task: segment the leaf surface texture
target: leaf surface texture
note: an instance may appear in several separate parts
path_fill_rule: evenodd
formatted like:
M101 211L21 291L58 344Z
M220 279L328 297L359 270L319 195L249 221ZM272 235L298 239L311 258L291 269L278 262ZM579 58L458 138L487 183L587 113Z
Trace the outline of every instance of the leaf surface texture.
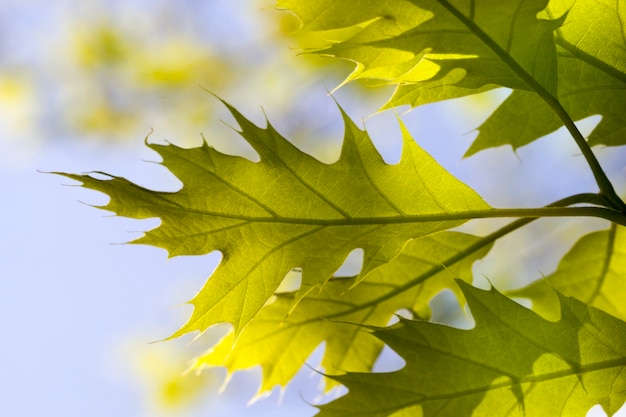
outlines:
M554 290L577 299L598 308L623 320L626 320L626 290L624 283L626 276L626 228L613 224L609 229L591 233L582 237L562 259L555 272L519 290L508 292L509 296L530 298L533 302L533 309L545 315L551 315L557 302Z
M537 416L541 415L584 416L593 405L600 403L610 416L624 403L626 392L626 327L624 322L571 298L559 295L562 317L556 322L547 321L494 290L483 291L459 281L476 323L475 329L463 330L436 324L403 319L391 328L373 328L374 334L404 358L407 366L397 372L373 374L354 373L334 377L350 389L347 395L321 407L320 417L347 416L470 416Z
M148 190L121 178L100 179L87 175L67 175L85 186L108 194L112 198L104 208L130 218L160 217L161 225L134 242L165 248L171 255L200 255L219 250L223 256L221 263L202 289L191 301L194 311L189 321L174 336L193 331L202 331L216 323L231 323L237 334L259 311L272 295L287 273L295 268L302 268L302 282L297 301L315 288L323 286L353 249L360 248L364 251L363 268L357 281L398 255L408 241L459 225L464 222L462 214L490 208L472 189L456 179L418 146L403 127L404 146L401 161L394 165L386 164L376 150L366 132L360 129L344 114L345 135L340 158L335 163L325 164L302 152L285 139L268 123L265 128L256 126L226 103L241 129L241 134L260 156L259 162L221 153L206 144L198 148L185 149L172 145L147 145L163 157L163 163L183 184L182 189L173 193Z
M618 146L626 144L626 68L626 12L622 4L606 0L593 1L553 0L524 0L501 2L489 0L411 0L387 2L349 0L341 2L329 1L312 3L301 0L279 0L279 5L294 12L302 19L303 29L317 31L359 26L363 29L349 39L340 41L316 52L355 62L356 68L346 81L361 79L373 84L394 84L396 90L384 109L408 104L414 107L434 102L475 94L499 87L512 88L513 92L479 128L479 134L467 152L468 156L484 149L505 145L519 148L560 128L564 123L546 98L556 99L574 122L593 115L602 115L602 120L589 136L590 145Z
M196 361L193 368L201 369L205 366L226 366L230 373L261 364L264 378L259 392L269 391L276 385L286 386L316 347L325 342L325 350L322 365L326 373L334 374L349 371L370 371L380 352L383 344L370 334L362 331L353 324L385 326L399 309L405 309L422 318L430 317L428 304L434 296L444 289L452 289L460 300L465 300L453 278L461 278L468 282L472 280L471 265L489 251L491 244L480 245L481 238L457 232L444 232L434 235L412 240L397 257L369 274L355 287L356 277L333 278L319 292L313 291L292 310L295 293L279 294L274 302L263 309L242 332L235 343L232 332L216 346ZM327 390L334 380L328 380Z

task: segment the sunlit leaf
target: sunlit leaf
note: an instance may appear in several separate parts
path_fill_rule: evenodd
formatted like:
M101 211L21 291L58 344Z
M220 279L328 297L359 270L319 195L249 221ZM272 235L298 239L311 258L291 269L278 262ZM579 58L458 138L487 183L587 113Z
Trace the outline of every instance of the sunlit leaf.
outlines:
M258 127L229 106L243 136L259 155L260 162L223 154L205 144L197 148L185 149L172 145L148 145L162 156L164 164L183 184L182 190L174 193L150 191L121 178L98 179L88 175L67 175L85 186L108 194L112 198L104 208L125 217L140 218L159 217L162 224L134 242L165 248L171 255L199 255L218 250L223 254L222 262L203 288L192 300L194 311L189 321L176 335L198 330L202 331L214 324L225 322L233 324L236 334L254 317L272 295L287 273L295 268L302 268L302 283L298 299L327 281L353 249L362 248L364 252L363 269L357 281L395 257L410 239L421 237L462 224L464 215L459 214L488 209L486 203L471 189L454 178L414 142L405 129L403 156L398 164L387 165L376 150L366 132L359 130L344 113L345 134L342 152L338 162L327 165L295 148L268 123L266 128Z
M591 2L560 0L549 2L542 0L521 0L510 2L455 0L420 0L388 2L323 2L313 5L301 0L281 0L278 4L295 12L303 21L304 28L322 30L360 25L363 29L350 39L338 42L319 52L355 62L357 67L348 79L366 79L373 83L398 85L394 94L383 109L407 104L413 106L475 94L497 87L513 88L513 92L479 129L479 134L466 155L471 155L486 148L509 145L516 149L556 130L565 124L562 118L545 98L549 96L557 99L573 120L580 120L593 115L602 115L602 120L589 136L590 145L626 145L626 93L626 45L623 34L626 11L617 3L606 0Z
M327 388L344 383L349 394L320 408L322 416L582 416L598 402L611 415L626 399L626 331L623 282L626 275L626 243L624 205L573 122L597 114L602 120L589 136L589 145L626 145L625 6L608 0L589 2L569 0L398 0L391 2L372 0L279 0L277 4L300 17L307 41L327 39L328 46L310 51L354 62L357 68L347 79L397 86L385 108L408 104L414 106L471 95L503 86L514 91L482 125L467 155L498 145L523 146L566 125L592 170L601 193L573 195L543 208L493 210L470 188L455 178L415 143L401 122L403 148L399 163L387 165L367 134L342 111L345 133L338 160L325 164L297 148L270 125L258 126L224 102L256 157L250 159L216 150L207 141L197 148L185 148L171 144L147 144L183 186L176 192L154 191L107 173L63 174L111 197L102 208L133 219L158 218L161 224L133 242L164 248L170 256L222 253L219 265L190 303L195 307L189 321L171 337L204 330L219 323L231 324L231 332L192 365L195 371L207 366L225 366L230 373L259 365L263 373L260 394L288 383L317 347L324 345L321 368L332 381ZM555 273L510 295L532 299L534 312L493 290L485 291L472 287L472 266L496 240L540 216L598 216L615 222L609 229L584 236L563 259ZM214 66L215 78L205 69L214 61L203 49L185 40L164 42L147 52L112 31L98 31L90 48L85 48L81 62L104 79L119 72L129 76L140 89L178 90L197 78L230 79L229 67ZM462 308L469 308L477 325L469 331L423 321L430 318L429 302L443 290L452 290ZM132 121L105 86L92 95L94 118L83 117L95 127ZM482 238L448 230L470 219L499 216L523 217ZM397 372L371 373L385 343L406 360L406 366ZM175 378L162 385L162 392L175 403L197 387L194 381ZM341 277L337 271L356 248L363 252L363 265L356 276ZM302 279L291 293L278 288L296 274ZM389 326L399 312L412 316ZM272 82L282 80L269 70Z
M357 68L350 78L376 79L402 86L388 106L407 104L415 106L430 102L463 96L499 86L526 89L530 88L511 65L518 66L550 91L556 90L556 52L551 32L562 23L558 20L537 19L537 15L545 6L545 0L520 0L513 2L474 1L466 0L451 1L423 0L385 2L369 1L317 2L313 4L299 0L281 0L277 4L294 12L301 18L306 29L326 30L360 24L364 28L353 37L321 51L325 54L356 62Z
M382 348L381 342L352 324L359 324L377 326L385 326L399 309L406 309L423 318L430 317L428 302L443 289L451 289L463 301L463 296L453 278L461 278L470 283L472 278L471 268L474 261L485 255L491 246L480 238L456 232L443 232L436 235L410 241L400 255L367 275L355 288L356 278L333 278L318 292L313 291L291 311L295 293L279 294L274 302L263 309L242 332L234 345L232 332L215 347L196 361L194 368L201 369L206 366L226 366L230 372L261 365L264 372L260 392L271 390L276 385L286 386L317 346L326 341L322 365L326 373L333 374L349 371L370 371Z

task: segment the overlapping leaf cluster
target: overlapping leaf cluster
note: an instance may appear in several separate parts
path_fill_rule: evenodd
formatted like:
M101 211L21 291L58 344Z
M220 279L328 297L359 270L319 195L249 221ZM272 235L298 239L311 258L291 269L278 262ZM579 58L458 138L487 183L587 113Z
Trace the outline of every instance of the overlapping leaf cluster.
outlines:
M262 364L263 378L260 392L270 390L276 385L286 386L315 348L326 341L322 365L326 373L353 371L369 372L383 347L381 342L355 325L385 326L399 309L408 309L417 317L426 318L430 316L428 302L444 288L452 288L461 301L464 297L452 280L457 276L471 283L471 266L475 260L485 255L491 244L476 237L460 233L445 232L411 241L397 257L370 273L356 287L357 277L334 278L327 283L320 292L315 292L306 297L292 311L295 293L278 294L277 300L258 313L234 344L233 333L225 337L216 347L196 361L193 368L201 369L205 366L225 365L230 372Z
M541 317L493 290L487 292L471 288L473 262L486 255L494 241L531 221L521 219L484 238L447 230L469 219L499 216L478 194L452 176L416 144L403 126L403 155L396 165L385 164L367 135L342 112L346 132L338 161L326 165L295 148L270 125L256 126L226 102L245 139L259 155L259 162L221 153L207 144L187 150L173 145L148 145L163 158L163 163L184 185L174 193L148 190L119 177L65 174L89 188L107 193L112 199L103 208L130 218L160 217L162 224L135 242L166 248L171 256L222 252L222 262L191 302L195 309L190 319L174 336L205 329L219 323L230 323L233 331L192 365L195 369L224 365L230 372L262 365L261 393L289 382L314 349L324 342L323 371L351 390L348 395L320 408L323 416L583 415L596 402L611 414L625 402L626 330L624 305L626 269L626 235L620 225L582 237L552 275L508 295L530 298ZM609 1L533 0L498 1L484 0L319 0L278 0L279 6L295 12L302 20L304 30L324 31L358 26L357 34L320 52L358 63L348 80L360 79L398 86L385 108L406 104L416 106L508 86L513 92L482 126L468 154L505 143L518 148L564 125L575 130L572 121L599 113L603 118L589 138L589 145L624 145L626 121L624 11ZM466 299L477 327L466 331L428 322L430 300L443 289L452 289L463 307ZM600 181L601 194L567 198L561 205L583 202L621 217L620 200ZM370 372L385 343L405 358L406 366L398 372L375 374ZM353 249L363 249L363 265L357 277L336 277L335 273ZM301 272L300 288L292 293L275 293L286 275L296 270ZM408 310L413 317L385 328L399 310Z
M405 368L393 373L375 374L348 374L335 378L349 388L348 395L322 407L321 417L413 415L462 416L467 415L502 416L585 415L587 410L599 402L610 416L618 410L626 398L626 326L624 322L572 298L559 297L562 318L556 322L549 322L492 289L487 292L460 282L476 322L475 328L469 331L423 322L404 320L390 328L373 328L374 334L399 353L407 362Z
M260 162L221 153L206 144L198 148L185 149L170 145L148 145L162 156L164 165L182 181L184 187L175 193L152 191L115 176L64 174L83 183L84 187L108 193L110 202L100 207L133 219L159 217L162 224L134 242L166 248L170 255L202 255L219 249L223 256L222 262L191 303L195 307L191 318L174 336L194 331L203 331L215 324L230 323L234 330L219 345L197 360L196 369L208 365L225 365L232 371L262 364L264 375L261 391L269 390L277 384L286 385L317 346L325 341L327 347L323 363L327 372L370 371L381 350L382 342L363 332L354 324L382 326L389 322L398 310L407 309L417 317L429 318L429 301L444 288L451 288L462 301L463 296L452 280L459 277L471 282L471 266L476 259L484 256L493 240L452 232L438 233L461 224L475 214L493 211L478 195L439 166L404 130L404 154L397 165L386 164L372 145L371 139L344 114L345 134L340 160L327 166L294 147L268 124L259 128L226 103L241 128L241 134L259 154ZM332 277L352 249L363 249L363 266L358 276L345 278ZM273 295L284 277L296 268L302 271L301 287L294 293Z
M564 123L540 95L551 96L559 101L574 121L593 115L602 114L602 120L589 137L590 144L613 146L626 144L626 93L626 63L625 12L613 2L606 0L589 2L569 0L520 0L506 2L463 0L401 0L390 2L350 0L339 2L328 0L313 3L299 0L278 0L279 5L294 12L302 19L304 30L328 30L359 25L364 28L353 37L318 52L354 62L358 65L349 78L397 85L396 91L384 108L406 105L416 106L478 93L499 87L513 88L513 92L479 129L479 134L467 154L472 154L486 148L509 144L515 148L525 145L561 127Z

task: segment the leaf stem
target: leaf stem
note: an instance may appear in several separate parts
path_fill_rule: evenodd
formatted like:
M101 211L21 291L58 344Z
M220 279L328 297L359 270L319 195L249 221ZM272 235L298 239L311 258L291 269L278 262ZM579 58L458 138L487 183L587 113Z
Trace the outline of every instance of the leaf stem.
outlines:
M585 300L589 305L593 304L600 295L608 275L610 274L611 265L614 259L615 249L615 241L617 233L617 226L613 223L608 231L608 235L602 268L597 280L595 288L592 294Z
M581 381L584 374L615 368L619 370L623 369L626 364L626 357L618 357L613 359L602 361L598 361L578 366L577 369L571 367L556 371L544 373L532 373L514 378L504 378L490 384L460 391L455 391L448 393L440 393L429 395L414 396L416 398L405 402L397 404L384 410L388 413L384 415L393 415L393 412L406 409L412 406L419 405L430 402L441 401L447 403L454 399L466 397L475 397L479 394L483 396L488 392L526 385L533 387L537 383L575 376ZM325 375L342 382L336 375ZM382 328L378 331L387 331L389 328ZM499 371L504 375L503 370Z
M572 55L584 61L623 83L626 84L626 74L595 57L578 48L574 45L564 39L561 35L557 35L555 39L555 43L567 51Z
M392 298L427 280L474 253L504 236L536 220L536 218L523 218L510 223L488 235L461 251L438 264L434 265L428 270L389 292L367 302L346 310L330 315L323 317L320 319L329 320L350 314L374 306ZM591 199L596 199L598 195L592 194L584 193L575 195L554 202L545 207L562 207L587 202Z
M610 207L626 213L626 205L616 193L612 184L606 175L599 162L593 153L586 140L559 101L539 84L535 91L553 110L561 120L580 149L588 164L600 189L600 195L605 197L610 204Z
M611 183L585 139L576 126L574 122L556 97L555 97L517 62L512 56L499 45L472 20L459 11L446 0L439 0L439 3L455 17L466 26L488 47L518 76L536 93L547 103L561 120L581 151L589 166L600 190L600 195L605 196L611 207L626 214L626 205L616 193Z
M342 218L333 218L329 219L315 218L308 219L284 217L250 217L226 215L221 213L211 213L200 211L199 213L219 217L240 219L257 223L279 223L330 227L337 226L354 226L363 225L368 226L436 222L493 218L521 218L534 219L542 217L590 217L601 218L626 227L626 214L614 210L596 206L564 207L547 206L540 208L495 208L462 212L409 215L386 217L366 217L346 219ZM602 202L602 197L596 199Z

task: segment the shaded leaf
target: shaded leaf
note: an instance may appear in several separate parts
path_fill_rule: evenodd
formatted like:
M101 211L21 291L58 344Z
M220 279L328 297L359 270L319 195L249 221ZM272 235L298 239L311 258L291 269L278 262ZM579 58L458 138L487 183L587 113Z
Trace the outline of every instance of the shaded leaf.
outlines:
M589 145L617 146L626 144L626 115L623 110L626 106L626 41L624 37L626 10L616 2L605 0L589 2L566 0L552 0L544 13L545 17L564 16L566 21L555 32L555 41L557 45L558 90L555 96L568 113L571 120L580 120L593 115L601 115L602 119L589 136ZM479 135L465 155L469 156L483 149L509 144L516 149L552 132L563 126L563 122L541 97L533 92L518 89L513 92L479 129Z
M558 322L547 321L494 290L483 291L459 281L476 323L475 329L463 330L440 325L403 319L391 328L373 328L374 334L402 356L406 362L405 368L392 373L368 374L353 373L334 377L350 389L347 395L321 407L320 417L342 416L467 416L538 416L551 415L583 416L598 402L610 416L618 410L626 398L626 323L573 299L559 295L562 316Z
M183 183L182 189L174 193L150 191L117 176L104 180L87 175L67 175L85 186L108 194L112 199L103 207L125 217L140 218L159 217L162 224L134 242L165 248L171 255L199 255L218 250L223 254L222 262L202 289L191 301L194 307L192 317L174 336L193 331L202 331L214 324L225 322L233 324L236 334L254 317L272 295L287 273L295 268L302 268L302 285L297 299L327 281L354 248L363 248L364 266L358 280L395 257L409 240L463 224L467 212L489 208L476 193L453 177L416 144L403 127L404 149L400 163L393 165L386 164L375 149L367 133L361 130L344 114L345 136L340 159L332 164L324 164L294 147L268 123L266 129L256 126L231 107L227 105L241 129L241 134L259 154L260 162L223 154L205 144L197 148L185 149L172 145L147 145L160 154L166 167Z
M411 241L396 258L367 275L359 285L355 287L356 277L331 279L319 292L313 291L292 310L295 293L279 294L273 303L263 308L242 332L235 343L232 332L206 354L197 359L193 368L200 369L206 366L226 366L229 373L261 364L264 377L259 392L269 391L276 385L286 386L316 347L326 341L322 365L326 373L333 374L349 371L370 371L382 347L382 343L370 334L362 331L353 324L385 326L399 309L406 309L423 318L430 317L429 301L444 288L452 289L461 301L463 297L453 278L461 278L470 283L472 278L472 264L487 253L491 245L480 238L456 232L444 232Z
M626 106L626 83L601 69L572 55L568 52L559 48L559 100L573 120L580 120L593 115L602 115L602 119L589 136L590 145L600 145L616 146L626 144L626 116L623 110ZM468 156L486 148L509 145L516 149L552 132L563 126L563 122L539 96L531 92L515 90L479 128L479 134L466 154Z
M543 279L537 281L524 288L506 293L511 296L529 298L533 301L533 309L545 315L551 315L557 302L555 290L566 295L571 296L624 320L626 319L626 305L624 301L626 297L626 228L612 224L610 229L591 233L582 237L562 259L556 271Z

